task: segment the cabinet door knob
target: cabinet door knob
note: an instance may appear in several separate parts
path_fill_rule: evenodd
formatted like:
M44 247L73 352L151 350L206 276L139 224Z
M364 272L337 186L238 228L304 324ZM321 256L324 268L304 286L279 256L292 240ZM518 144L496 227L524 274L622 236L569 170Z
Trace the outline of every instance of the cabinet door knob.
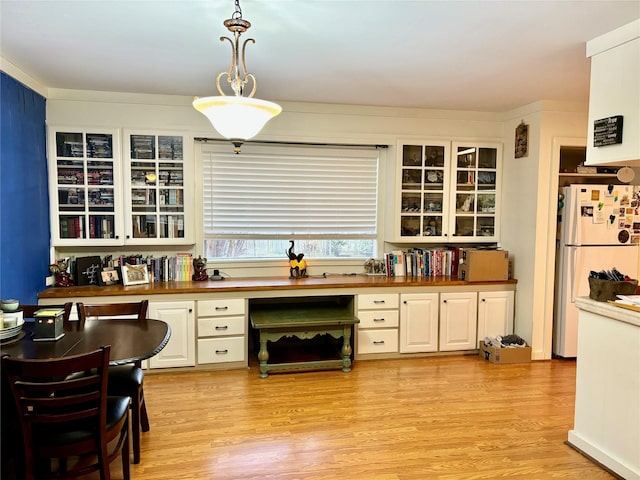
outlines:
M189 313L192 313L193 311L192 307L191 309L190 307L188 310Z

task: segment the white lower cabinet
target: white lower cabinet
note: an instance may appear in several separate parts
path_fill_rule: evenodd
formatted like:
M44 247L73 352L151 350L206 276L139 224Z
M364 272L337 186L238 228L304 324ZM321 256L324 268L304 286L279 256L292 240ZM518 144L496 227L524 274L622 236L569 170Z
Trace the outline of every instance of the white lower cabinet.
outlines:
M358 295L358 305L357 316L360 321L357 328L356 354L398 353L399 294L382 294L366 294Z
M400 294L400 353L409 353L434 352L438 350L438 293L420 293L416 294Z
M439 351L469 350L477 348L477 300L478 296L477 292L452 292L452 293L440 293L440 318Z
M228 299L204 300L198 301L198 364L218 364L236 362L247 362L246 332L247 328L246 307L246 301L242 298Z
M513 333L514 307L514 291L499 291L497 292L478 292L478 323L477 348L479 348L480 341L487 337L495 337Z
M164 321L171 326L171 336L169 341L162 351L149 360L149 368L159 368L176 367L195 366L195 326L194 301L178 301L174 302L149 302L148 317Z

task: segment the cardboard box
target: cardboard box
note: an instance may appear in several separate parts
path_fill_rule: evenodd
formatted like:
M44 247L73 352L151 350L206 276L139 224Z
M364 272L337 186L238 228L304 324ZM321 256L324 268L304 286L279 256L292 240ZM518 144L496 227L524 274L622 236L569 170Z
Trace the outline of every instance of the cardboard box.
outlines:
M502 250L490 250L464 249L462 256L462 262L458 269L458 279L472 282L475 281L495 281L508 280L509 276L509 255L508 251Z
M524 347L502 348L497 348L485 345L483 341L480 342L479 356L484 359L495 364L503 364L526 363L531 362L531 347L529 346Z

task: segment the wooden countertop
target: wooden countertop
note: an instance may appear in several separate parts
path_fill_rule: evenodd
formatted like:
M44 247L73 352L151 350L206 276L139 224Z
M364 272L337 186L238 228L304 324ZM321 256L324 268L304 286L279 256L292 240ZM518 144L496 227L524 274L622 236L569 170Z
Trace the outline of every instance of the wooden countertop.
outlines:
M473 282L459 280L455 277L435 277L423 278L372 276L364 275L335 275L312 277L301 279L291 279L284 277L264 277L229 279L218 281L159 282L141 285L127 286L120 285L104 286L52 287L38 293L38 299L54 299L58 298L135 295L180 294L231 292L275 290L325 289L334 288L405 287L423 286L428 287L465 286L515 284L517 280Z

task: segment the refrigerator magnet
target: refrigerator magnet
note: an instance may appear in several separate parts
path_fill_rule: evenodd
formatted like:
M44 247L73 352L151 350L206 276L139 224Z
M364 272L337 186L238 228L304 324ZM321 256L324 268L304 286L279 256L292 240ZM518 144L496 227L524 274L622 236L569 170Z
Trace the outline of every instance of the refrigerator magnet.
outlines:
M618 239L620 242L621 243L626 243L629 241L630 235L628 231L626 230L621 230L618 235Z

